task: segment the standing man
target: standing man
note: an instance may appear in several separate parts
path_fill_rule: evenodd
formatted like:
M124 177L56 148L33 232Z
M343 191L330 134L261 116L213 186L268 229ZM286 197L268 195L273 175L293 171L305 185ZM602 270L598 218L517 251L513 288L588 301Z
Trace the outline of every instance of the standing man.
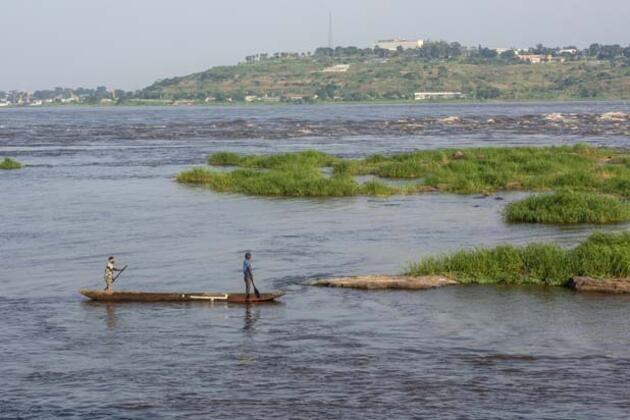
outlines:
M113 281L114 275L113 277L115 271L121 271L121 268L116 267L115 260L114 256L110 256L106 265L104 278L106 285L105 291L111 294L112 290Z
M253 284L254 279L253 278L253 270L252 266L251 261L252 256L250 252L246 252L243 264L243 269L244 279L246 291L246 300L249 300L250 288Z

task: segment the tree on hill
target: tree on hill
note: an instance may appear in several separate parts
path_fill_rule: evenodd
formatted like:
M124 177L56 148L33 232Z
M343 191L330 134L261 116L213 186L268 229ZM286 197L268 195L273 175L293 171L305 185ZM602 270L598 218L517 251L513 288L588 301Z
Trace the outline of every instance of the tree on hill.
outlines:
M509 49L505 51L504 51L499 54L499 56L502 60L509 61L513 60L516 58L516 54L514 50L513 49Z
M600 60L608 60L623 56L629 57L625 53L625 49L618 44L606 45L596 43L592 43L585 51L588 56L596 58ZM630 46L627 47L630 48Z
M315 56L326 56L330 57L333 56L334 52L335 51L331 48L325 47L319 47L318 49L317 47L314 53Z
M494 50L490 49L486 47L484 47L479 50L479 52L480 56L484 58L489 58L491 59L497 57L497 52Z

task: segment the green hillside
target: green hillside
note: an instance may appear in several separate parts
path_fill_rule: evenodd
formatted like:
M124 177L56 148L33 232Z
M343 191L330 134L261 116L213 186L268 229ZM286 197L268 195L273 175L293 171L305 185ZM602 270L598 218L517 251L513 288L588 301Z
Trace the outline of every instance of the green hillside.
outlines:
M403 55L385 58L371 57L356 57L340 58L311 55L301 55L256 61L230 66L215 67L199 73L159 81L135 94L137 98L148 100L183 100L220 102L227 101L295 101L300 102L323 101L342 101L413 100L415 91L460 91L470 100L492 99L512 100L630 99L630 67L627 60L579 60L533 64L510 60L473 60L461 58L434 60L411 58ZM350 64L346 72L323 72L334 64Z

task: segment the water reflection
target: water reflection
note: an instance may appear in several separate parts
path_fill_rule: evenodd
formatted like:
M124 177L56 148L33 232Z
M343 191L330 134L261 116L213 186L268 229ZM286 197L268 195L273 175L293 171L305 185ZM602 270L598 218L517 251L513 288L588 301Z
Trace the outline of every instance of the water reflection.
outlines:
M104 319L107 329L112 330L116 328L118 324L118 317L116 311L116 304L111 302L103 302L85 301L81 302L82 307L87 309L93 313L98 314L99 318L104 309Z
M112 330L116 328L117 322L117 318L115 309L115 305L112 303L107 303L105 304L106 314L106 324L108 329Z
M260 316L260 309L258 308L252 310L252 305L248 303L245 307L244 323L243 330L252 330L255 324L258 320Z

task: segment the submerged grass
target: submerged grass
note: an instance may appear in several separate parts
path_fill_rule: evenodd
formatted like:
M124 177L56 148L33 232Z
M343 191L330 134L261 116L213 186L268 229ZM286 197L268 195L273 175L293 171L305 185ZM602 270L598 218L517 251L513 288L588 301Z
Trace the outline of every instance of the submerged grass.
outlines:
M607 224L624 222L630 220L630 201L611 196L584 192L562 191L550 194L533 195L523 200L509 204L505 207L504 214L506 221L514 223L576 224L584 223L595 224Z
M19 162L10 158L4 158L0 163L0 169L6 170L19 169L23 167L23 165Z
M449 255L430 257L409 265L406 274L413 276L430 275L444 275L463 283L500 283L562 285L572 276L588 276L596 278L618 278L630 276L630 231L616 234L595 233L575 248L567 250L551 244L533 244L521 247L503 245L492 248L479 248L471 250L461 250Z
M459 150L449 149L405 153L388 156L373 155L361 160L343 159L316 151L267 155L244 156L229 152L220 152L209 157L208 163L217 166L234 166L240 168L232 172L215 172L208 170L201 177L198 169L181 173L178 182L200 183L219 191L228 191L256 195L299 196L335 196L413 194L429 190L469 194L514 190L547 191L560 189L617 195L626 198L630 197L630 159L628 153L618 150L577 145L557 147L475 148ZM382 178L418 180L416 184L397 186L378 181L361 185L352 180L355 175L374 175ZM332 173L329 177L322 174L322 167L332 167Z

